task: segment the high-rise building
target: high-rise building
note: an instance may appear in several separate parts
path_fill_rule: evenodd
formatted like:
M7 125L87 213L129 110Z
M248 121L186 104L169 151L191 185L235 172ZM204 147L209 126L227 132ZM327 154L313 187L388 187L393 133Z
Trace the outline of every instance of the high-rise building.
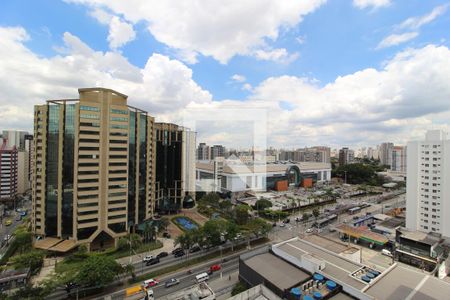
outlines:
M197 148L197 160L210 160L210 147L204 143L200 143Z
M339 164L340 166L348 164L353 162L354 160L354 150L352 150L346 147L339 149Z
M393 147L394 147L393 143L382 143L380 146L379 158L382 165L386 165L391 166L392 164L392 155Z
M225 157L225 147L221 145L214 145L211 147L210 158L212 160L213 160L218 157Z
M156 172L155 185L155 197L156 207L161 213L177 212L182 208L183 202L187 196L193 196L195 189L195 133L175 124L165 123L155 123L156 135L155 134L156 146L156 156L157 158L155 168Z
M401 172L406 172L406 168L407 164L406 159L407 155L406 150L407 152L407 147L405 146L395 146L393 147L392 156L392 160L391 169L392 171Z
M445 132L438 130L431 130L426 133L425 140L419 141L409 142L407 146L407 184L406 207L406 227L411 230L440 233L445 237L450 237L450 195L450 140Z
M155 127L154 118L144 111L127 105L127 96L113 90L101 88L79 89L79 99L63 100L49 100L46 104L35 106L34 121L34 153L32 192L32 229L35 235L42 238L35 243L35 247L55 251L65 252L80 244L87 244L92 249L106 248L115 244L119 237L126 235L136 225L153 216L154 210L155 178Z
M15 146L19 150L24 150L25 148L25 144L26 138L29 134L29 133L25 131L15 130L3 130L2 137L7 140L7 146L11 147Z
M330 153L331 151L329 147L320 146L316 146L316 147L305 148L296 150L294 154L294 161L301 162L315 162L330 163Z
M18 160L18 152L15 146L9 147L7 145L7 139L4 138L1 146L0 144L0 200L13 200L17 194Z

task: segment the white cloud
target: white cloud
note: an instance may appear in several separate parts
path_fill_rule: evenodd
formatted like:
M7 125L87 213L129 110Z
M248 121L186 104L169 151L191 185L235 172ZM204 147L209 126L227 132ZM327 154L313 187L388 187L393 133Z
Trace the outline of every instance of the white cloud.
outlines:
M396 34L392 34L383 39L378 45L376 49L380 49L398 45L405 42L409 41L417 37L419 33L417 32L406 32L408 33Z
M398 33L394 33L384 38L378 45L376 49L380 49L388 47L395 46L400 44L411 40L415 38L419 35L419 30L422 26L427 24L431 22L441 15L445 13L450 5L450 4L446 4L435 7L430 13L423 16L413 17L407 19L399 25L393 26L397 32L406 30L408 32Z
M255 50L264 49L273 41L277 40L280 30L296 28L305 16L313 12L326 2L326 0L249 0L245 1L235 0L228 1L226 6L219 0L189 0L184 1L172 0L163 1L153 0L142 1L138 0L119 1L115 0L66 0L66 1L88 5L94 9L107 9L116 15L123 16L126 20L135 24L141 21L146 22L151 33L158 41L178 51L179 57L184 58L190 63L196 63L198 54L212 57L222 63L226 63L236 55L256 55Z
M150 56L144 68L139 68L129 63L127 59L117 52L105 52L95 51L85 44L77 37L69 33L64 34L64 47L61 54L48 58L43 58L31 51L24 43L29 37L23 28L0 27L0 57L9 59L0 59L0 89L2 93L0 100L0 128L19 128L32 129L33 104L43 104L46 99L77 98L77 89L81 87L101 86L115 89L130 96L129 104L149 111L151 115L162 117L171 113L176 108L181 108L192 102L203 103L212 101L212 95L207 91L201 88L192 78L192 70L179 61L170 59L162 54L154 54Z
M115 49L119 48L123 46L129 42L135 39L136 35L132 24L123 20L117 16L113 16L102 9L96 8L90 14L102 24L109 26L109 33L107 38L109 45L111 49Z
M239 74L235 74L231 76L231 78L233 81L240 82L244 82L246 81L246 77L242 75Z
M242 89L246 91L252 91L253 88L251 84L247 83L245 83L244 85L243 83Z
M444 4L446 5L441 5L436 7L429 13L423 16L413 17L409 18L403 22L398 26L401 29L407 29L416 30L423 26L423 25L427 24L431 22L441 15L443 15L447 10L450 5L448 4Z
M129 23L121 21L118 17L114 16L111 21L110 26L109 34L107 39L111 48L114 49L121 47L127 43L135 39L136 35L132 25Z
M353 5L360 9L371 8L376 8L389 6L391 4L391 0L353 0Z
M278 49L266 50L260 49L255 51L255 52L254 56L259 60L268 60L276 62L284 63L288 64L294 61L299 57L299 53L295 52L297 53L289 54L288 51L284 48L276 48Z
M318 144L338 145L375 144L386 140L403 143L412 138L420 138L426 129L433 125L446 128L450 117L450 86L447 81L450 76L450 51L447 47L431 45L418 49L409 49L398 54L378 69L370 68L338 77L335 81L322 86L314 79L291 76L269 77L253 87L248 84L249 95L247 99L213 101L211 94L199 86L192 78L192 70L183 63L160 54L152 54L143 68L139 68L129 63L120 53L95 51L77 37L69 33L64 34L64 49L60 54L49 58L43 58L33 52L24 44L29 37L23 28L0 28L0 57L9 57L0 61L0 128L13 128L32 129L33 104L43 104L45 99L75 98L79 87L102 86L112 88L129 95L129 104L146 110L160 121L180 122L183 110L190 108L265 108L268 113L268 145L291 147ZM240 141L248 140L247 136L240 139L234 137L240 135L238 126L225 130L227 141L238 148ZM213 131L205 126L202 130L213 136Z

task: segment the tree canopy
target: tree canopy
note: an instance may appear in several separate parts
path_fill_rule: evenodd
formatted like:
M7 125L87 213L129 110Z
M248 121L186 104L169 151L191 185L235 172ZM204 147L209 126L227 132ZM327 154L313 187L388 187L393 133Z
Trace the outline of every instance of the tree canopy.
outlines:
M79 271L74 280L79 284L83 286L104 286L111 283L117 275L121 274L124 271L121 265L112 258L107 256L101 255L92 255L87 258L80 267Z

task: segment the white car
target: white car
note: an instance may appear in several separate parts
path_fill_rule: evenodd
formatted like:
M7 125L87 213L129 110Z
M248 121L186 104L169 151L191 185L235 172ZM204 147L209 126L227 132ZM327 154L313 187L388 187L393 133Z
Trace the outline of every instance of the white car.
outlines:
M143 259L144 262L147 262L153 259L155 257L152 255L146 255Z
M312 228L310 228L306 230L306 233L311 233L315 230Z
M284 223L280 223L279 226L281 227L285 227L287 225Z

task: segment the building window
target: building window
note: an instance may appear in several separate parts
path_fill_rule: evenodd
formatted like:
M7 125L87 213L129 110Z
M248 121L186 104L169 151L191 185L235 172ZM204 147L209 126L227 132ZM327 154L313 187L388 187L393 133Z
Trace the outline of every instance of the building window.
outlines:
M80 110L88 111L92 111L99 112L100 110L100 108L98 107L94 107L90 106L80 105Z
M111 113L118 114L128 114L128 111L126 110L115 109L111 109Z

